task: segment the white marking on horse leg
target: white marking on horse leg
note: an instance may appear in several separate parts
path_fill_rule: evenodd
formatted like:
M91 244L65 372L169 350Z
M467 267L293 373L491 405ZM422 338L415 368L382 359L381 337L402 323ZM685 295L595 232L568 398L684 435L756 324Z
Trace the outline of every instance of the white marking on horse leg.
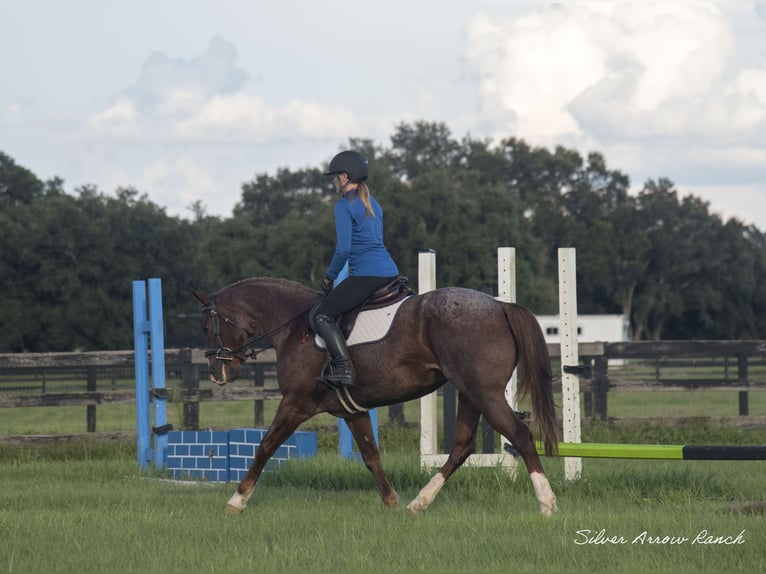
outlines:
M558 510L556 502L556 498L550 486L548 479L543 473L537 472L530 473L530 478L534 487L536 496L539 502L541 511L544 515L549 516Z
M445 479L442 473L438 472L420 492L414 500L407 506L407 510L414 514L419 514L431 504L445 483Z
M243 511L246 508L247 498L239 493L240 492L236 491L229 500L227 506L227 510L231 513L235 513Z

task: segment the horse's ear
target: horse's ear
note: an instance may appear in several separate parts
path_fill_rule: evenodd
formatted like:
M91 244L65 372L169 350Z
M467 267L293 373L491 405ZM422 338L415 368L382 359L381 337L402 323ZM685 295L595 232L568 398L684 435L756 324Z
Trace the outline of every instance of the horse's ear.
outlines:
M205 306L210 304L210 298L208 293L191 287L191 289L195 297L201 304Z

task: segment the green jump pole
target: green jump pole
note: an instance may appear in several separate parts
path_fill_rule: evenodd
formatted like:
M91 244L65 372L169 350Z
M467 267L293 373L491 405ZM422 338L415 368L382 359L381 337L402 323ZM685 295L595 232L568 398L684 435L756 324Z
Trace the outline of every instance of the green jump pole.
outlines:
M558 456L563 457L630 459L681 460L766 460L766 446L717 446L695 445L655 445L633 444L593 443L558 443ZM544 446L542 442L536 442L536 449L539 454L544 454ZM509 445L505 448L513 455L518 456L518 452Z

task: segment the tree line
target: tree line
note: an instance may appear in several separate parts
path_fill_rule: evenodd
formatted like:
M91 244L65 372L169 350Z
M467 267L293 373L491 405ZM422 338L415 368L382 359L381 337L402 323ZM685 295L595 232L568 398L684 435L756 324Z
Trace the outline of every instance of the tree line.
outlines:
M359 150L371 160L370 189L384 207L385 241L403 273L416 283L418 251L437 250L437 283L492 291L497 284L496 247L514 246L517 254L517 299L538 314L558 313L557 248L576 247L579 313L625 313L629 318L631 339L720 339L766 337L766 289L760 280L766 269L764 235L758 228L711 213L707 203L692 195L682 196L669 179L647 180L638 193L629 193L629 177L607 165L602 154L532 147L519 138L508 138L496 144L469 137L455 138L443 123L414 122L397 125L388 145L353 139L343 146ZM242 185L241 197L229 218L208 216L201 201L189 206L190 218L171 216L135 188L122 188L109 195L88 184L67 192L60 177L44 181L0 151L0 319L0 352L127 349L132 347L132 279L162 277L167 343L199 341L198 309L188 289L193 286L213 291L248 276L285 277L317 287L331 259L335 239L332 215L333 189L321 166L262 173Z

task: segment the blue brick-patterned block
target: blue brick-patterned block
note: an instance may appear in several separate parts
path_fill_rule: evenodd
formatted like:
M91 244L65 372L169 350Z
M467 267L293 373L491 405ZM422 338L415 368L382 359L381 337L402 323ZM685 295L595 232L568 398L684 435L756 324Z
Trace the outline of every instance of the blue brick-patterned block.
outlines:
M166 461L167 468L173 477L203 479L218 482L241 481L249 468L257 449L266 433L266 429L241 428L228 431L171 431L168 435L168 447ZM280 446L267 464L265 470L276 470L285 462L290 459L315 456L317 452L317 436L315 432L297 431Z
M216 482L227 482L229 478L229 472L228 433L221 431L170 431L168 435L168 442L166 462L167 469L174 478L190 478L208 480Z
M241 481L244 477L251 464L257 449L266 433L266 429L241 428L229 430L229 441L230 481ZM316 432L296 431L278 448L266 465L265 471L278 470L282 463L290 459L315 456L317 452L317 436Z

